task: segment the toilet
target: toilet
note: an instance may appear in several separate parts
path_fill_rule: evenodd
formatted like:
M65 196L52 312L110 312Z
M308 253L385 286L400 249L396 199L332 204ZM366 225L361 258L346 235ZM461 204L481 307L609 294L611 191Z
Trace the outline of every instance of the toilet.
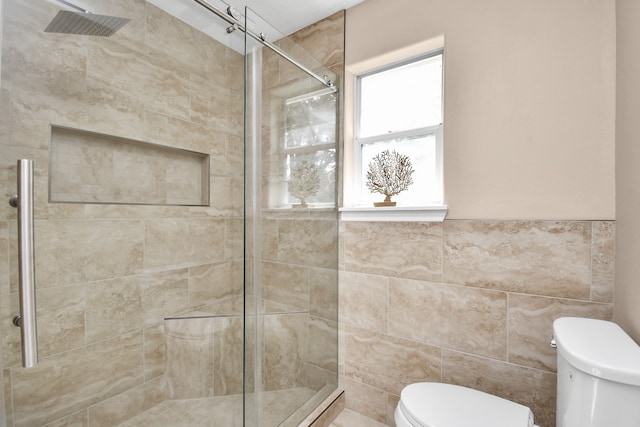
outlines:
M640 427L640 347L615 323L591 319L567 317L554 320L552 347L556 347L558 365L556 427ZM535 427L533 414L528 407L490 394L457 385L429 382L423 382L408 385L404 388L394 414L396 427Z

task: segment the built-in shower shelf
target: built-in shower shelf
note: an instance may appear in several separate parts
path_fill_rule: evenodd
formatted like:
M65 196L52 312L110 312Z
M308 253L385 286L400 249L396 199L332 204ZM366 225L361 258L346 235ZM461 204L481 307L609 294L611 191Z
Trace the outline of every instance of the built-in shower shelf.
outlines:
M209 206L209 154L202 153L88 131L57 126L51 126L49 181L49 198L51 202L121 204Z

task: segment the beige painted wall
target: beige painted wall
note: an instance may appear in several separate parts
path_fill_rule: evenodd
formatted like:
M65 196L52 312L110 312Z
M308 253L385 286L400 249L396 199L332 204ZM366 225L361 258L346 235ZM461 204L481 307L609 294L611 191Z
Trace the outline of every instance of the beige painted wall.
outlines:
M640 135L637 118L640 107L640 59L638 53L640 46L640 3L635 0L617 0L617 99L616 144L616 192L618 196L616 203L617 228L616 245L616 272L614 310L614 318L636 341L640 341L640 317L638 308L640 304L640 228L637 220L640 209L640 146L638 142Z
M368 0L348 11L346 26L346 72L362 69L364 62L375 63L376 57L445 35L445 203L449 205L449 219L615 219L614 175L615 117L615 0L518 1L508 0L394 0ZM347 127L351 124L351 107L349 103L345 110ZM345 134L348 148L351 134L348 128ZM352 86L347 75L347 90Z

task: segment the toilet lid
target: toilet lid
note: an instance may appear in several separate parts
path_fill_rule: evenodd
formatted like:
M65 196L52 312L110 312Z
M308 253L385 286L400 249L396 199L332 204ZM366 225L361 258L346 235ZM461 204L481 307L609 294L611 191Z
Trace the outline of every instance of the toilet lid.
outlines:
M482 392L464 387L448 384L424 382L412 384L404 388L401 394L400 406L404 414L414 426L424 427L533 427L533 415L528 407Z

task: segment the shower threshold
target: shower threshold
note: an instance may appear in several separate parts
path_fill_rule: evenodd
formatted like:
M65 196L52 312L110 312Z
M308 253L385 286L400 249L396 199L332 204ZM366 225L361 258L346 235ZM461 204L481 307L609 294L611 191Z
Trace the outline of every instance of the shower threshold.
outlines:
M243 400L241 395L232 395L208 398L171 400L166 400L119 425L118 427L155 427L159 426L176 427L242 427ZM279 426L289 415L315 395L318 391L303 387L262 393L260 427L272 427Z

